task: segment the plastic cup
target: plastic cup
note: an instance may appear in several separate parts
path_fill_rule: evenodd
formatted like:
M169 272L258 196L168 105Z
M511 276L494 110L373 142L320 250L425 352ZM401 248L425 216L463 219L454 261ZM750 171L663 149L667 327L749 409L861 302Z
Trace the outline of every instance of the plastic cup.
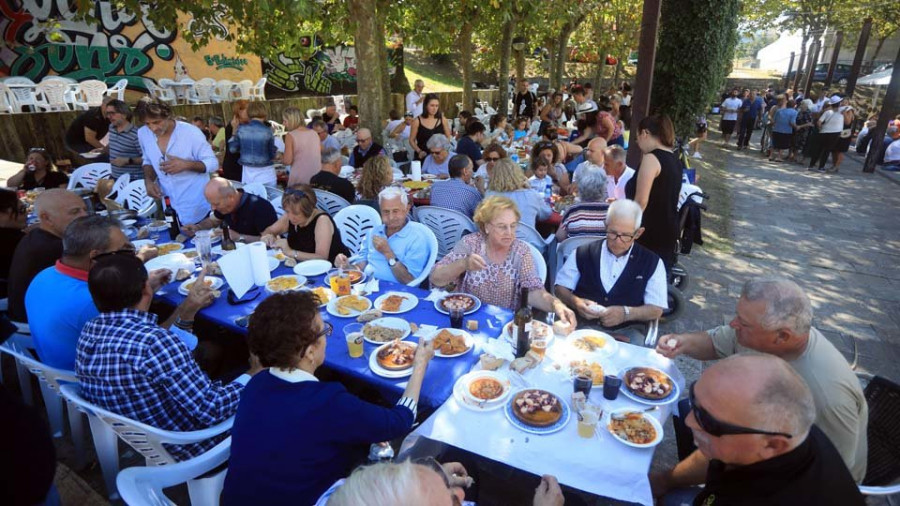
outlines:
M341 269L334 269L328 272L327 277L331 289L338 297L348 295L351 293L351 285L349 276L347 272Z
M593 379L587 376L581 375L577 375L574 380L574 392L582 392L586 398L588 398L593 385Z
M585 410L581 412L577 425L577 431L579 436L583 438L591 438L595 435L596 427L599 417L597 413L591 410Z
M201 266L205 268L212 261L211 244L211 230L202 230L197 232L193 240L194 245L197 249L198 255L200 259Z
M547 338L543 337L537 337L532 339L530 349L542 357L543 357L546 351L547 346L548 342Z
M464 311L459 309L454 309L449 311L450 323L451 328L458 329L463 329L463 321Z
M622 379L616 376L612 375L608 375L604 377L603 394L604 398L608 400L614 400L618 397L620 388L622 383Z
M344 329L343 329L348 348L348 353L351 358L360 358L363 354L363 343L364 341L362 329L363 329L363 324L355 323L345 325Z

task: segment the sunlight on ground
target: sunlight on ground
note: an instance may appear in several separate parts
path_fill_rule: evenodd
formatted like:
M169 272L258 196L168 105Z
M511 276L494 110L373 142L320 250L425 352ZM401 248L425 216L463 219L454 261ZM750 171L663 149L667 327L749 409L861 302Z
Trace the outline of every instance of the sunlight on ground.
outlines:
M404 67L405 75L407 76L411 89L416 79L422 79L425 84L425 92L457 92L462 91L461 83L455 80L433 74L426 69L420 68L407 62Z

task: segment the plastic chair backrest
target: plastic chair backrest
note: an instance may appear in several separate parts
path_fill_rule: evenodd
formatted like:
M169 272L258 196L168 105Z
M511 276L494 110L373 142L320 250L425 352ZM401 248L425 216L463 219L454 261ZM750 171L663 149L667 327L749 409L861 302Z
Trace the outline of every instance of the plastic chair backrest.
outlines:
M163 489L178 485L203 475L225 463L230 456L231 436L200 456L179 463L160 467L132 467L122 470L116 478L117 488L123 501L130 506L165 506L174 505L163 492ZM217 505L227 470L224 470L205 480L211 480L215 482L211 491Z
M147 194L146 188L144 180L138 180L130 183L124 188L125 198L125 207L132 210L137 211L139 216L146 216L150 214L155 210L156 206L154 199Z
M123 205L125 201L125 189L130 182L130 175L126 173L120 176L116 181L112 187L109 194L105 197L108 199L112 198L118 205Z
M277 216L281 217L284 213L282 202L284 191L278 188L270 186L265 187L267 193L266 197L268 201L272 204L275 209Z
M257 196L263 198L268 198L266 187L261 183L247 183L242 186L242 189L245 193Z
M36 84L29 78L17 76L18 77L8 77L2 82L8 86L15 99L14 107L18 112L22 112L21 107L26 105L34 107L37 102L35 90ZM23 86L12 86L14 85L25 85Z
M234 82L230 80L224 79L220 80L216 83L215 94L224 101L232 99L232 90L234 86Z
M0 82L0 113L11 113L15 112L15 96L6 84Z
M114 86L108 88L105 94L111 96L115 94L117 100L124 101L124 96L128 83L128 79L121 79L116 82Z
M80 167L73 172L70 178L68 189L76 189L80 187L92 190L96 188L97 182L101 179L111 177L111 169L109 163L92 163Z
M252 88L254 83L250 80L243 80L236 83L238 89L240 94L239 99L249 100L251 98L250 93L251 88Z
M417 221L430 229L435 236L438 246L438 259L442 258L452 250L455 245L464 235L478 231L476 224L467 216L457 211L433 206L420 206L415 208L415 217Z
M35 86L35 91L42 96L43 100L39 102L39 106L52 111L63 110L69 110L69 106L66 100L66 94L69 89L69 84L65 82L57 80L52 80L39 83Z
M102 100L108 89L107 83L97 80L86 80L78 84L78 91L82 96L82 100L78 101L78 104L88 107L98 107L102 105Z
M211 96L215 87L215 81L210 78L206 78L196 82L195 82L189 91L189 99L191 103L211 103Z
M423 283L429 276L437 260L437 256L439 251L439 245L436 236L429 227L417 222L409 222L407 226L413 227L414 233L421 233L427 239L429 250L429 257L421 274L406 285L412 287L417 287Z
M350 205L337 212L333 217L334 221L340 232L343 244L350 250L353 255L359 253L365 239L366 235L370 229L382 223L380 215L374 208L366 205Z
M583 236L578 236L570 237L559 243L556 248L555 271L551 273L551 286L554 282L559 270L563 267L565 261L571 253L575 251L580 246L594 242L598 240L604 240L606 236L592 235L587 235Z
M314 189L317 200L317 207L321 209L333 217L339 211L344 208L348 207L350 203L340 196L324 190L318 189Z
M535 247L543 254L547 249L547 244L545 240L535 228L526 224L520 223L516 228L516 237Z
M24 365L25 367L41 381L45 383L54 391L59 394L61 384L78 382L74 372L55 368L44 364L34 357L28 352L20 348L13 343L7 342L0 344L0 352L8 354Z
M265 86L267 81L267 77L262 77L250 88L249 93L251 99L256 100L265 100Z
M544 284L546 283L547 277L547 264L545 258L537 248L530 244L526 243L530 250L537 270L538 275Z
M69 181L66 189L70 191L83 186L82 178L88 169L88 166L86 165L80 167L76 169L70 174Z

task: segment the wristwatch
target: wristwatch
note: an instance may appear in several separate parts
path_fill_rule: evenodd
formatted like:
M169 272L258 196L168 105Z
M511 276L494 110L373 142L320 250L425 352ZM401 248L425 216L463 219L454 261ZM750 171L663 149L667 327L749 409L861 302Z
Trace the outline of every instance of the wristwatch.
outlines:
M388 263L390 267L394 267L398 262L399 261L395 257L388 259Z
M630 315L630 308L627 306L623 306L625 320L628 320Z
M243 242L245 241L245 237L243 235L239 235L238 240L238 242Z

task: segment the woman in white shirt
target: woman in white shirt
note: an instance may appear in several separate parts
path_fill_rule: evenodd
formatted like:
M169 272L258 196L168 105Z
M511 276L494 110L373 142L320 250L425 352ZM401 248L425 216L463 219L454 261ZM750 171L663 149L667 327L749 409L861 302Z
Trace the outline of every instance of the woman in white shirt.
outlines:
M839 108L842 98L834 94L827 102L829 106L822 114L818 120L819 132L817 149L812 155L809 165L808 170L815 170L816 163L818 163L818 172L826 172L824 167L829 155L834 151L844 125L844 116L840 113Z

